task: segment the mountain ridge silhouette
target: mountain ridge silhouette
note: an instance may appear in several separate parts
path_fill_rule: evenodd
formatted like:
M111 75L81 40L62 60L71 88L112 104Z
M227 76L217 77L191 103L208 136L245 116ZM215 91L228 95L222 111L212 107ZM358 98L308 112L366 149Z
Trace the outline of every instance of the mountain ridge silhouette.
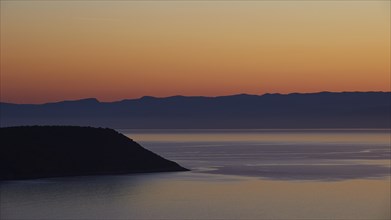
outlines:
M94 98L90 98L78 100L71 100L40 104L22 104L0 103L0 126L35 125L57 125L100 126L118 128L156 128L160 129L171 128L300 128L390 128L391 100L391 92L320 92L314 93L270 94L258 95L241 94L226 96L209 97L199 96L173 96L162 98L147 96L137 99L128 99L112 102L101 102Z

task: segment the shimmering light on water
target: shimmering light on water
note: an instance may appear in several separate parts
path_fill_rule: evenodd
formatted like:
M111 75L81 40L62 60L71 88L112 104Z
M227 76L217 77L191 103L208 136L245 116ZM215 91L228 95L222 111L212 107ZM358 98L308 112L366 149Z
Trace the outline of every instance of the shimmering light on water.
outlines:
M343 130L123 130L127 135L133 138L144 146L195 171L202 172L258 177L272 179L333 181L338 180L368 178L381 178L390 174L390 130L348 130Z

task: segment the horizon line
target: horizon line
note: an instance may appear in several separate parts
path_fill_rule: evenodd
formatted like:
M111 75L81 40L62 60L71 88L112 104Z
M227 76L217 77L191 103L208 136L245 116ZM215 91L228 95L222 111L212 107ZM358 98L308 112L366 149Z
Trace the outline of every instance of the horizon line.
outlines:
M330 91L308 92L302 92L280 93L266 93L260 94L238 93L226 95L214 96L199 96L195 95L191 96L182 95L162 96L151 96L147 95L138 97L139 98L120 99L113 101L101 101L95 97L91 97L71 99L67 99L55 101L42 102L38 103L19 103L3 101L0 100L0 104L6 104L35 105L52 104L66 102L73 102L90 100L95 102L102 103L111 103L127 101L138 100L149 98L154 99L164 99L177 97L192 98L218 98L222 97L245 96L259 96L259 97L267 95L299 95L329 93L391 93L391 91L377 91L371 90L373 91L342 91L336 92Z

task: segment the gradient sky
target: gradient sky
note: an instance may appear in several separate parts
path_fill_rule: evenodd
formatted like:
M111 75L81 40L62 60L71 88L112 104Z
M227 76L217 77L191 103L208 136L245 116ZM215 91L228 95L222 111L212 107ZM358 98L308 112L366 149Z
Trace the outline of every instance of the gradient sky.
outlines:
M20 103L38 103L90 97L95 97L102 101L111 101L148 95L160 97L176 95L189 95L215 96L242 93L252 94L333 91L390 91L390 1L99 1L1 1L1 101Z

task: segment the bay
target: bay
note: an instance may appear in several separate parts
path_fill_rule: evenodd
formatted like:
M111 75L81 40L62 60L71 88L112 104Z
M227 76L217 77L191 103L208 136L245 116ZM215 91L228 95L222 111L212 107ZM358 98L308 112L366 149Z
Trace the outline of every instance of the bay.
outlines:
M193 171L187 172L161 173L111 176L70 177L20 181L4 181L0 183L0 219L367 219L390 219L390 168L390 131L377 129L301 130L136 130L124 129L119 131L136 141L146 148L180 164Z

